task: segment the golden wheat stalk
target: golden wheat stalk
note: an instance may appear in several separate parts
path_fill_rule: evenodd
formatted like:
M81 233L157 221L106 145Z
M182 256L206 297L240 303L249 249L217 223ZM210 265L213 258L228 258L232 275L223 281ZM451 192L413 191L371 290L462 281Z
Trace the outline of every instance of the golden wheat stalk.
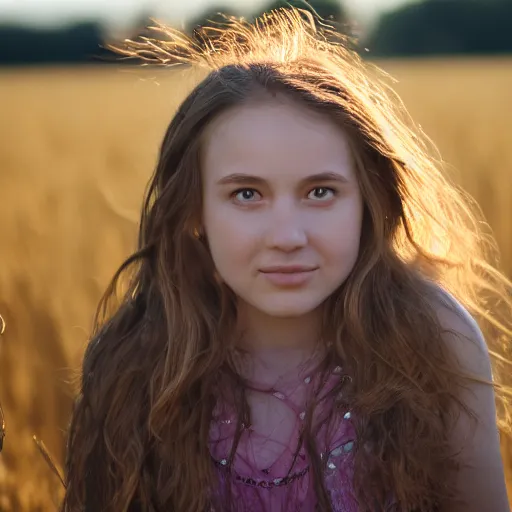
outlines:
M0 453L3 449L3 442L5 437L6 431L4 415L3 410L0 402ZM0 335L3 335L5 331L6 325L5 321L0 313Z
M54 461L54 460L50 454L43 441L38 439L34 434L33 439L35 443L41 454L52 471L58 477L64 488L66 487L64 480L62 471Z

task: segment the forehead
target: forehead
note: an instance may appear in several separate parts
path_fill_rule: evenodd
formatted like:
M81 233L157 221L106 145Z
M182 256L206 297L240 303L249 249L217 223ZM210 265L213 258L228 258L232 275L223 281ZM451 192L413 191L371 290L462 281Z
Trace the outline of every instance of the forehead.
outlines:
M271 98L240 105L222 113L207 127L202 143L202 171L205 182L216 180L232 172L252 174L270 180L282 176L299 179L316 172L333 171L350 178L354 175L351 150L348 139L343 129L331 119L295 102L277 98Z

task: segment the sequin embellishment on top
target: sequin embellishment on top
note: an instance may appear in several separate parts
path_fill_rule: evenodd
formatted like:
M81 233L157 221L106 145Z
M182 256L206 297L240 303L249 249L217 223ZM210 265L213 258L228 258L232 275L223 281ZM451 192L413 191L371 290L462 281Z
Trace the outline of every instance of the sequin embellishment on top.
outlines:
M305 389L313 386L317 379L308 375L302 378L302 396L294 389L271 390L266 392L288 407L281 409L282 417L294 415L295 420L288 422L281 433L278 426L268 434L262 435L250 427L243 430L232 465L228 463L236 427L236 415L224 405L217 405L210 431L210 451L216 467L219 486L213 493L213 511L220 512L228 509L232 512L314 512L317 502L310 465L305 447L301 446L295 461L294 454L300 441L300 434L306 413L298 396L304 397ZM319 429L316 441L322 463L325 463L324 483L331 501L333 512L358 512L352 486L353 468L353 451L355 440L355 432L350 411L339 414L333 427L329 427L325 424ZM336 367L330 376L321 395L330 390L341 379L341 367ZM314 412L320 422L328 413L326 400L323 412L318 409ZM231 507L227 506L228 492L231 492Z

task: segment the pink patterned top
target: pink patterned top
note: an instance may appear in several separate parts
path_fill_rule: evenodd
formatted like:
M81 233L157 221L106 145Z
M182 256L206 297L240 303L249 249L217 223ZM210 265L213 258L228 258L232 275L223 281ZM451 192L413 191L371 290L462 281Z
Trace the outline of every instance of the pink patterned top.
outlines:
M257 391L273 396L272 400L280 401L273 412L262 414L261 426L253 419L254 427L243 428L238 447L231 466L228 461L236 429L236 412L224 401L216 406L210 432L210 451L217 468L219 487L213 494L213 511L252 512L314 512L317 502L307 452L303 443L299 448L298 455L294 462L294 455L300 442L301 429L305 416L305 405L317 389L316 399L324 397L342 377L342 369L338 366L330 373L322 392L317 378L305 371L299 375L299 382L284 384L263 390L258 386ZM341 411L330 425L324 421L333 401L322 400L322 408L315 410L313 425L321 425L316 436L316 445L324 465L324 482L334 512L356 512L358 509L352 486L355 433L350 411ZM231 507L227 506L229 493L231 493Z

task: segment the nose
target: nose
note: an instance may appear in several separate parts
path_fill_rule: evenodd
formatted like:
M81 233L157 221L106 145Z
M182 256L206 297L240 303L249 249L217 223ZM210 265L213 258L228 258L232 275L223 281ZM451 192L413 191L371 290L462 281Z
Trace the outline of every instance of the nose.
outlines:
M267 233L267 246L272 249L277 249L286 252L292 252L301 248L307 245L308 239L306 231L303 226L300 218L300 214L292 208L281 209L279 211L275 211L273 216L269 218L269 225Z

